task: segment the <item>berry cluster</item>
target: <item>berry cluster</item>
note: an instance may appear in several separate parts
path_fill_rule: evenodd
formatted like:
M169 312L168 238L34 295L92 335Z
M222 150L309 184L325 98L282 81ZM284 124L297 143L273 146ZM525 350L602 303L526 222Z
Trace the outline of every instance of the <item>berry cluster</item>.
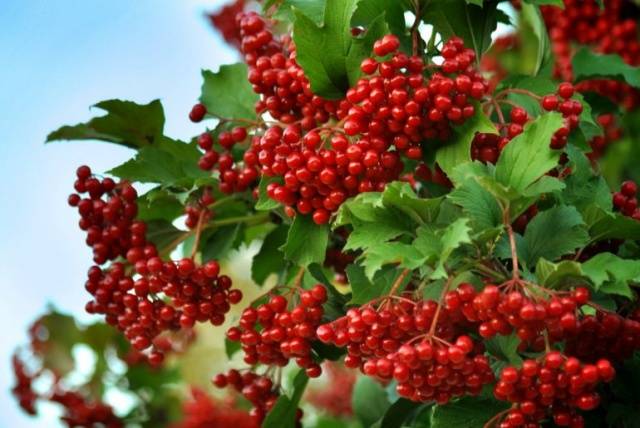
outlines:
M213 136L208 132L201 134L198 139L198 146L205 151L198 163L200 168L207 171L216 170L220 181L219 186L220 191L227 194L235 192L242 192L252 187L256 182L258 178L257 161L256 153L251 149L245 151L243 157L243 163L235 162L232 152L234 145L245 142L248 137L247 127L235 127L229 131L224 131L219 134L217 138L217 142L220 147L219 151L215 149Z
M640 209L638 206L637 194L638 188L637 184L633 181L625 181L621 186L620 191L613 194L613 206L624 215L640 221Z
M397 301L386 301L384 308L378 311L370 305L349 310L346 316L331 323L318 326L317 336L323 342L346 348L345 366L359 369L367 375L383 380L398 380L397 392L402 396L415 401L436 401L442 404L448 402L451 398L467 394L477 394L484 385L493 381L493 374L486 358L470 338L459 333L461 324L464 320L460 311L450 311L433 301L414 302L404 298Z
M311 92L310 84L302 69L295 61L295 48L289 37L283 37L281 41L276 39L263 18L253 11L237 15L237 24L241 31L241 50L249 67L248 79L256 93L260 94L261 98L256 105L257 113L267 112L273 118L288 125L299 120L303 129L310 130L316 127L318 123L324 123L336 114L336 103L322 99Z
M100 179L93 177L90 168L86 166L82 166L77 169L77 178L74 187L77 193L71 194L68 199L69 206L76 207L81 218L79 224L81 230L86 231L86 243L93 248L93 258L95 263L102 264L120 257L126 257L128 251L135 249L142 252L155 253L155 247L146 243L144 223L134 221L138 210L136 202L137 194L136 190L127 182L122 182L117 185L111 178ZM83 193L87 196L82 198Z
M301 131L297 125L289 125L284 130L279 127L272 127L252 146L257 154L263 174L282 178L282 185L274 180L267 188L268 197L302 214L312 214L314 221L323 225L347 198L361 192L382 190L386 183L398 177L403 167L397 152L387 151L384 139L362 139L353 145L342 133L337 133L329 139L330 148L323 148L324 143L320 132L311 131L302 136Z
M497 134L483 133L477 133L472 141L471 148L471 156L472 160L478 160L484 163L488 163L495 164L497 161L503 148L508 144L509 138L501 136ZM512 112L516 111L515 107Z
M107 177L101 181L91 176L90 168L82 165L77 172L76 191L89 194L83 200L79 194L72 194L69 198L70 205L77 207L81 216L80 227L87 232L87 244L93 247L95 266L90 268L85 288L94 297L85 308L90 313L104 314L108 323L123 331L135 349L140 351L152 346L155 338L165 330L175 330L192 327L196 321L209 321L216 326L222 324L231 304L238 303L243 296L239 290L231 289L232 283L230 277L219 275L220 267L216 261L210 261L202 266L197 266L191 258L185 258L179 261L164 261L159 257L156 247L146 239L147 228L144 222L134 220L137 210L135 189L126 182L116 183ZM151 364L161 364L164 354L156 346L149 356ZM115 262L105 268L97 266L119 257L125 258L127 262ZM129 266L134 268L135 274L129 273ZM167 299L157 299L162 293Z
M275 126L268 129L261 138L255 140L251 150L257 155L262 174L281 178L281 182L272 182L267 190L270 197L289 208L290 213L312 214L314 221L319 224L326 223L346 198L362 192L381 191L387 183L398 178L404 166L400 155L419 160L422 156L421 139L443 139L450 135L450 124L459 124L474 114L474 107L469 100L482 98L486 91L486 83L471 65L475 55L472 50L464 49L461 39L454 38L445 43L441 53L445 60L437 72L426 81L422 74L425 68L422 59L398 52L399 43L397 37L389 35L376 42L373 52L379 57L391 57L387 60L365 59L361 67L366 76L347 92L347 109L340 108L336 114L343 120L341 128L331 127L304 133L305 125L292 124L285 127Z
M250 428L257 428L258 426L248 412L235 408L234 403L228 403L215 399L200 389L192 388L190 399L182 403L182 419L176 423L169 426L172 428L194 428L217 427Z
M239 48L241 43L240 32L236 18L238 14L244 11L245 5L245 0L234 0L233 2L225 5L218 11L207 15L211 24L223 37L226 42L238 48Z
M461 284L456 290L448 292L445 296L445 307L450 310L460 310L470 322L479 323L478 332L483 338L490 338L496 335L507 335L514 331L524 344L529 344L536 348L544 345L544 338L541 332L546 331L550 339L561 339L576 331L578 322L577 309L589 301L590 295L589 290L581 286L564 295L548 292L552 296L548 299L527 297L518 291L504 291L494 285L488 284L479 293L469 284Z
M505 146L514 138L523 132L525 124L532 119L523 107L514 106L510 111L509 122L501 125L501 134L477 133L472 141L471 148L471 158L482 162L495 164ZM565 81L559 85L556 93L539 97L532 93L528 94L533 97L539 98L541 106L545 111L557 111L561 113L564 119L564 124L553 136L550 145L553 149L561 149L565 147L568 141L568 135L579 125L579 117L583 110L582 103L572 98L575 92L573 85Z
M273 382L269 377L257 375L256 373L249 371L242 373L233 369L224 374L217 374L212 381L215 386L219 388L223 388L230 386L243 395L253 406L249 413L257 426L260 426L266 415L273 407L280 394L278 387ZM301 427L302 410L298 409L297 416L297 427Z
M615 313L598 311L595 315L588 315L579 320L576 331L565 338L565 353L579 358L583 361L595 362L600 358L606 358L612 361L622 361L632 356L636 350L640 350L640 318L625 318Z
M602 9L595 0L565 0L563 8L552 6L543 6L542 10L552 43L552 47L556 60L556 75L566 80L573 80L572 59L574 52L573 44L592 46L595 51L601 53L614 53L620 55L628 65L640 65L640 37L636 20L630 16L628 8L630 3L623 0L606 0ZM640 93L625 83L609 80L598 79L579 83L578 88L581 92L594 91L606 96L622 104L630 110L640 104Z
M600 402L600 398L595 389L600 382L611 382L616 372L608 360L600 360L594 365L584 365L577 358L567 357L556 351L550 351L540 360L525 360L520 368L509 366L503 369L494 390L494 394L498 399L515 403L500 425L500 428L531 427L539 427L541 422L548 416L552 416L556 425L577 428L584 427L583 416L577 410L587 411L596 408Z
M326 289L321 284L317 284L310 290L301 291L299 305L290 310L287 309L288 303L287 299L280 295L272 296L268 302L255 308L249 307L243 311L238 327L232 327L227 334L229 340L241 343L244 354L244 361L251 365L258 363L280 366L284 366L293 358L298 366L305 369L308 377L318 377L321 373L321 366L313 360L311 343L315 338L315 330L320 323L324 313L322 305L327 299Z
M423 75L425 65L421 57L416 56L410 57L398 51L400 41L394 36L388 35L374 44L374 52L380 59L369 58L362 61L361 69L366 76L361 79L347 93L347 99L351 104L344 125L345 132L349 135L361 134L371 139L378 137L390 141L397 150L403 153L410 159L420 159L422 155L420 145L421 140L447 139L451 133L450 124L459 124L476 113L471 99L481 99L487 91L487 83L473 66L475 58L474 50L464 48L462 39L455 37L445 42L441 52L444 61L426 81Z
M136 350L141 351L153 346L154 351L149 354L149 362L156 365L163 361L163 351L154 345L154 339L164 331L192 328L195 322L209 321L214 325L222 325L231 304L238 303L242 297L241 291L231 288L231 279L224 275L219 275L219 266L217 262L211 261L202 266L196 266L192 259L186 258L179 261L162 261L157 255L146 259L143 254L138 258L130 254L129 261L134 264L139 277L135 279L126 273L126 266L122 263L115 263L105 270L93 265L89 272L86 288L95 298L86 305L86 312L104 314L107 322L122 331ZM156 297L162 293L168 300L161 300Z
M98 426L106 428L120 428L124 427L123 421L115 415L111 406L100 402L94 402L88 401L85 397L78 393L73 391L55 391L49 399L53 402L64 406L64 413L61 419L68 427L72 428L93 427Z
M561 113L564 119L564 124L553 136L551 142L551 147L555 149L561 149L566 146L568 137L571 131L578 127L579 121L579 117L583 110L582 104L578 100L571 99L575 92L574 86L568 82L564 82L558 85L557 94L551 94L544 96L541 100L541 105L544 110L549 111L557 111Z
M17 354L14 354L12 358L12 367L16 383L11 390L12 394L16 397L20 406L28 415L36 415L36 409L35 405L38 398L37 394L33 389L32 384L34 380L34 376L28 372L24 362L19 358Z

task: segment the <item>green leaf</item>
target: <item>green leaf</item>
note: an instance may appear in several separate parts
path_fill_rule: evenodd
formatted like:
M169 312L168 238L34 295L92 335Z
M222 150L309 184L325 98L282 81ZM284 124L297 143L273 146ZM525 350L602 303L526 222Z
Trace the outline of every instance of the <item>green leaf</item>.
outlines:
M564 255L572 253L578 248L586 245L590 240L582 217L574 207L566 206L557 206L537 214L530 222L524 233L524 243L527 248L528 259L526 261L528 266L534 266L541 257L552 261Z
M351 264L346 269L347 277L352 290L352 298L349 304L362 305L367 303L379 297L389 293L394 283L401 273L399 270L393 267L383 269L376 274L372 281L367 277L363 268L356 264ZM411 277L407 276L401 284L398 290L402 290L409 281Z
M491 43L491 35L497 26L497 2L486 3L481 7L468 3L464 0L426 0L423 17L426 23L433 25L435 31L445 39L458 36L464 40L466 46L475 50L478 59L487 50Z
M456 186L451 193L447 195L447 198L456 204L462 207L463 211L474 223L478 229L487 229L495 227L502 224L502 212L494 196L486 190L472 177L461 184Z
M525 126L524 132L516 137L504 148L496 166L496 177L497 181L518 191L522 192L546 173L557 166L560 155L559 151L554 150L549 147L552 135L564 124L560 113L549 113L541 116L534 121Z
M362 424L364 428L370 427L383 417L386 411L391 405L385 390L378 382L367 376L361 376L357 379L352 396L352 407L355 415Z
M284 255L279 248L285 243L287 238L288 228L283 225L279 225L266 236L259 251L253 258L251 269L252 280L258 284L263 284L270 274L280 272L286 267L286 263L284 259Z
M296 424L296 416L298 405L303 394L309 379L305 374L304 370L300 370L295 377L293 383L293 392L291 397L284 395L280 396L271 410L263 421L262 428L295 428Z
M230 341L229 339L225 338L225 353L228 359L231 359L235 354L236 353L241 350L241 346L240 342L238 342Z
M547 29L538 5L533 5L528 2L521 5L521 18L525 23L529 25L536 39L537 45L537 52L533 74L538 74L542 66L549 61L551 54L550 43ZM555 0L555 2L559 2L562 6L562 0Z
M443 406L436 406L433 413L432 424L432 428L451 428L455 427L474 428L482 428L493 416L509 407L507 403L489 399L485 399L477 397L466 397Z
M640 222L620 214L608 211L598 206L592 205L586 208L583 212L584 219L589 227L589 233L592 237L592 241L596 241L610 239L621 239L640 240Z
M619 55L613 54L604 55L596 53L587 47L583 47L573 56L572 63L576 81L605 78L622 81L636 88L640 88L640 68L631 66L625 63Z
M247 65L243 63L238 63L229 65L222 65L217 73L206 70L202 71L203 82L201 90L200 102L206 106L207 112L223 118L246 119L255 119L256 115L254 107L260 96L254 93L250 84L247 79L248 71Z
M48 135L46 142L66 140L98 140L117 144L136 149L156 143L162 137L165 119L163 107L159 100L155 100L145 105L114 99L97 103L94 107L104 110L107 114L103 116L93 118L89 122L72 126L64 126Z
M535 272L538 283L550 289L556 289L566 285L583 283L587 278L583 271L580 263L573 261L565 260L558 263L553 263L541 257L537 262Z
M369 24L382 15L392 33L401 36L406 32L406 26L403 7L401 2L396 0L360 0L354 13L351 22L351 26L361 26L365 28L369 27Z
M414 411L422 405L404 398L399 398L389 407L382 418L375 424L375 428L394 428L403 426L405 421L409 418Z
M518 347L521 341L515 333L508 336L499 335L485 341L485 345L487 350L492 356L501 361L508 364L518 366L522 365L522 359L518 354Z
M593 170L589 161L582 151L571 145L566 148L569 156L572 173L563 180L566 186L562 194L562 199L566 204L575 206L583 215L588 208L594 205L610 212L612 207L611 192L606 182L601 176L594 174Z
M484 113L480 105L476 103L474 116L465 121L463 125L455 126L453 130L453 135L449 144L439 149L436 153L436 161L438 164L447 175L451 175L454 169L461 164L471 161L471 147L473 139L477 133L483 133L498 134L495 126L491 121Z
M197 165L200 153L194 143L187 144L164 137L160 139L153 145L142 147L134 158L112 169L108 173L123 179L145 183L159 183L164 185L177 186L192 188L196 180L209 178L209 173L199 169Z
M365 214L366 207L358 207L357 215L371 215L375 218L367 221L363 221L359 219L354 219L351 223L355 230L349 235L345 249L349 249L366 248L380 241L386 241L407 233L412 229L407 228L408 217L400 218L401 212L388 208L374 208ZM376 226L378 229L377 239L375 230Z
M525 3L538 6L542 6L546 5L560 7L560 8L564 8L564 4L563 0L524 0Z
M356 9L358 0L327 0L324 15L323 25L318 26L314 21L301 12L295 11L295 19L293 29L293 38L296 45L297 61L304 71L310 82L312 91L316 94L328 99L340 99L359 75L353 68L354 64L358 65L366 56L370 55L373 42L384 34L386 24L381 16L368 29L359 43L351 34L351 19ZM317 54L322 51L322 55Z
M314 21L316 25L321 26L324 20L324 14L326 2L325 0L282 0L277 11L274 15L275 19L293 22L294 18L294 10L298 11Z
M426 227L421 227L416 234L419 234L412 245L427 259L434 260L434 272L429 276L435 279L448 277L445 269L445 265L452 253L463 244L471 242L469 222L468 218L459 218L445 228L437 231Z
M284 253L286 259L292 261L301 266L307 266L312 263L323 263L328 241L328 226L324 225L320 226L315 224L310 216L297 215L288 232L286 243L280 248Z
M171 222L184 213L184 207L176 195L160 187L156 187L138 198L138 212L136 218L143 221L154 220L163 220Z
M209 236L202 246L201 250L202 254L202 261L206 262L210 260L218 260L225 259L228 255L229 251L238 247L241 242L239 239L239 234L242 228L242 224L235 224L221 227Z
M379 242L378 244L368 248L360 258L362 266L364 266L366 276L371 279L383 265L393 263L398 263L402 266L407 268L414 269L420 266L423 258L417 249L410 245L398 242Z
M405 182L396 181L387 185L382 195L382 202L384 206L396 208L418 223L429 222L433 222L437 218L443 198L436 198L428 199L418 197L415 192L409 184Z
M616 294L631 298L633 294L629 287L629 283L636 283L640 282L640 263L635 260L627 260L610 253L600 253L582 264L583 271L593 282L596 291L601 291L607 294Z
M275 182L279 182L279 179L276 177L270 177L263 175L260 180L258 188L258 200L255 206L256 210L263 211L271 211L278 208L279 204L274 200L270 198L267 194L267 187L270 183Z
M164 248L173 243L180 237L186 233L178 229L169 222L162 220L147 221L147 239L155 244L159 251L162 251Z

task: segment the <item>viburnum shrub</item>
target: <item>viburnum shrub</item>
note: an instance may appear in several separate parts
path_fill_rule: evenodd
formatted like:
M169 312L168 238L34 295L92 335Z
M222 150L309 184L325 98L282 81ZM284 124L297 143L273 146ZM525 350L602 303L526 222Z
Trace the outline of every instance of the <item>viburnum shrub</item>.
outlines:
M61 405L61 422L71 427L167 426L172 427L429 427L436 428L635 427L640 419L640 209L638 205L640 52L639 9L633 1L345 0L237 0L208 17L243 61L204 72L201 96L182 119L199 124L200 132L187 143L164 136L164 111L158 100L144 105L113 99L95 105L107 114L51 133L47 140L103 140L135 150L134 158L102 174L80 165L68 201L91 252L87 259L86 308L98 321L82 325L55 311L41 317L30 330L30 345L16 352L13 363L17 383L12 390L25 412L36 415L40 401ZM93 374L78 376L76 364L87 351L94 354ZM114 389L131 400L112 400Z

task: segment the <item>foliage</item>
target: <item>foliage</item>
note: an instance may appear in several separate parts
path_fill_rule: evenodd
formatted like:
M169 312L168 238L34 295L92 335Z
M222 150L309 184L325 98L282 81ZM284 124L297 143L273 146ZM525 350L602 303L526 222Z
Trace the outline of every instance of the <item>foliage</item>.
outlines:
M640 42L637 6L618 7L618 2L523 1L508 17L503 2L484 0L265 0L259 4L238 0L212 16L212 21L245 60L202 72L201 96L188 117L194 122L208 121L201 134L184 143L164 135L165 113L159 100L145 104L113 99L94 105L106 114L50 133L46 141L95 140L122 145L135 151L131 159L99 176L80 166L69 203L77 212L95 263L87 275L88 311L101 319L85 325L52 309L30 329L30 346L16 352L14 393L25 411L34 415L37 402L48 401L63 406L63 422L70 426L236 427L447 427L584 426L631 427L637 425L640 336L640 211L637 200L638 129ZM329 385L314 380L325 371L360 370L359 376L329 376ZM81 375L78 352L93 357L92 373ZM129 395L132 408L114 408L113 391ZM214 386L225 389L223 402L205 390L212 375ZM508 36L494 36L499 22L510 28ZM313 400L313 388L323 388L322 400Z

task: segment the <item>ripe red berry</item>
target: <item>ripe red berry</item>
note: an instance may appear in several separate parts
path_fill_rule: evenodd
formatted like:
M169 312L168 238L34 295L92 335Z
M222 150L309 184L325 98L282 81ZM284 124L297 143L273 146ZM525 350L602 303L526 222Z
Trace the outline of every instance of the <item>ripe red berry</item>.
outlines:
M189 117L192 122L198 122L202 121L205 116L207 112L206 108L203 104L199 103L193 106L189 114Z

